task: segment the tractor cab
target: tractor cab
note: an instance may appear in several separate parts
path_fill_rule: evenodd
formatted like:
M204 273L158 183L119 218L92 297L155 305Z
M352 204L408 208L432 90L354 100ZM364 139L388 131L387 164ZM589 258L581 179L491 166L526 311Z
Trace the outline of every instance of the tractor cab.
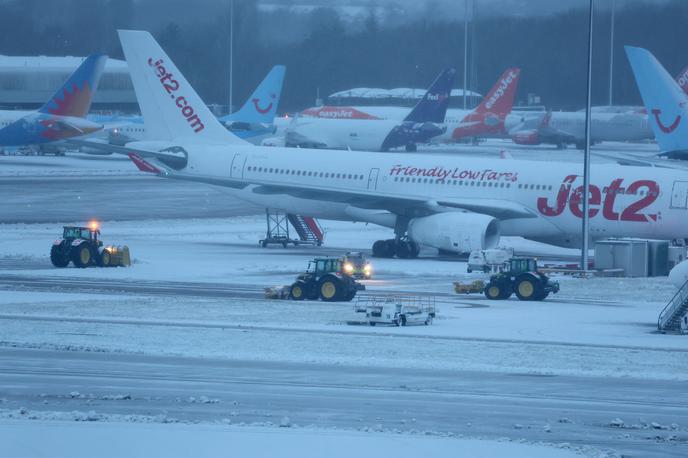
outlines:
M71 242L78 239L84 240L89 242L98 246L102 245L102 241L99 240L100 232L98 228L94 226L89 227L67 226L63 226L63 239L67 240Z
M512 275L519 275L523 273L530 272L536 272L538 269L537 264L537 260L534 258L511 258L506 264L505 271L510 273Z
M312 274L318 276L322 275L326 273L342 273L342 263L341 259L335 258L316 258L313 260L309 261L308 267L305 273Z

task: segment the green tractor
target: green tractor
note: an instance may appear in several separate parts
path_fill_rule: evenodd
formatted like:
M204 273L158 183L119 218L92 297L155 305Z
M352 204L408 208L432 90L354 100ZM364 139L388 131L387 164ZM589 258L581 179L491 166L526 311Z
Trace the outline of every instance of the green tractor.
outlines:
M344 271L342 259L337 258L316 258L309 262L306 272L299 274L296 280L290 287L289 298L293 300L315 300L319 299L330 302L343 301L351 301L358 291L365 290L365 285L358 282L350 275Z
M127 246L120 247L116 246L105 246L99 238L100 232L96 223L92 223L89 227L69 226L64 226L62 238L56 240L51 247L50 259L53 265L60 268L67 267L71 260L75 267L83 268L95 265L102 267L129 266L131 264L129 250Z
M488 299L499 300L508 299L514 292L520 301L539 301L543 300L551 293L557 293L559 290L559 283L551 280L545 275L538 270L537 261L533 258L511 258L505 265L504 271L491 276L489 283L485 286L484 293Z

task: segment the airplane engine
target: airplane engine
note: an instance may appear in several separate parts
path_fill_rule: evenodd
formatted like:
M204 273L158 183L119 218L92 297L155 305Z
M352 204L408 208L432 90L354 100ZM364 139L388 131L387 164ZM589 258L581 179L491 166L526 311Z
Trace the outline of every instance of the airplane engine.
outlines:
M499 221L492 217L482 214L463 212L454 212L452 213L442 213L414 219L409 223L408 232L409 237L415 242L442 250L461 253L466 253L474 250L491 249L498 245L500 238L500 226Z
M668 277L669 281L677 288L681 288L688 280L688 259L679 263L670 270Z
M522 145L539 145L541 142L538 132L534 131L529 131L525 132L517 132L512 135L512 139L515 144Z

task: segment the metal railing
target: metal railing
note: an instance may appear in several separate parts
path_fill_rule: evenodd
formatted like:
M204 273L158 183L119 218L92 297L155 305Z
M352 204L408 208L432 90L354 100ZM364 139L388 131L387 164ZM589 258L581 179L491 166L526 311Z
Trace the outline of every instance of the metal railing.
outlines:
M688 280L687 280L662 310L658 318L658 330L664 330L664 328L674 315L679 308L688 300Z

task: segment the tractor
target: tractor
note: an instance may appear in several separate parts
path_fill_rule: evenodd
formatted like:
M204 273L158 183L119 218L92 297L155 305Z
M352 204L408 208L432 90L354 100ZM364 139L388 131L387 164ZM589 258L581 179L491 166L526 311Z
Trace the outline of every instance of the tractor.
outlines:
M328 302L351 301L358 291L365 290L365 286L357 281L349 274L344 271L342 259L336 258L315 258L309 262L306 272L299 274L296 280L290 287L289 298L293 300L315 300L320 299Z
M60 268L67 267L71 260L75 267L83 268L95 265L102 267L129 266L131 264L129 250L127 246L120 247L116 246L104 246L103 242L99 239L100 231L96 223L92 223L89 227L71 226L64 226L62 238L56 240L53 244L51 249L50 258L53 265Z
M514 292L520 301L539 301L544 300L551 293L557 293L559 290L559 283L555 281L551 281L548 277L538 270L536 258L512 258L506 263L503 271L491 276L489 283L485 286L484 293L488 299L499 300L508 299Z

